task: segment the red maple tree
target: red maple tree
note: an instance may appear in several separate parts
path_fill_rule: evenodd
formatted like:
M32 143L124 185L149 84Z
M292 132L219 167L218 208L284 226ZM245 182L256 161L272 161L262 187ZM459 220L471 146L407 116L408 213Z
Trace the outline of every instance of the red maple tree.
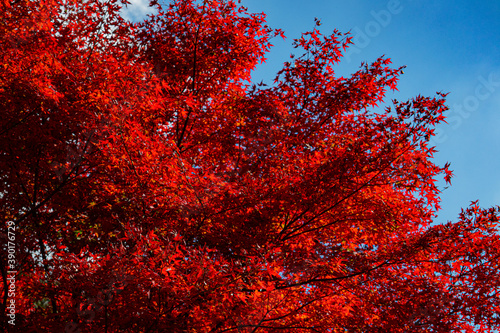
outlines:
M392 69L388 58L380 58L347 77L336 77L334 70L350 42L349 34L322 35L318 29L305 33L293 43L303 54L286 62L271 86L251 84L251 71L264 60L272 39L283 33L265 26L265 15L252 13L230 0L176 0L165 6L151 0L158 12L137 24L122 19L118 0L3 0L0 5L0 197L3 239L0 253L2 329L16 332L492 332L500 327L498 208L482 209L475 202L461 213L457 223L432 224L439 206L438 177L450 180L452 172L431 162L435 148L428 145L436 124L444 120L445 94L383 104L386 91L395 88L402 68Z

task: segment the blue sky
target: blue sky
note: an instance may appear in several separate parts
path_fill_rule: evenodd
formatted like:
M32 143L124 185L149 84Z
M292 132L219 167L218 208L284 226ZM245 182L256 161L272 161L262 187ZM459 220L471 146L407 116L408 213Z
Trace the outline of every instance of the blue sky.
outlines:
M470 201L479 199L481 206L488 207L500 204L500 94L500 1L476 1L468 0L442 1L388 0L381 1L359 0L344 1L336 0L242 0L242 4L252 12L265 12L270 27L283 29L287 37L286 41L276 38L266 64L260 66L254 74L255 82L262 80L270 82L292 51L291 42L303 32L313 29L315 16L322 21L321 30L326 35L336 28L343 32L352 31L355 44L348 52L338 68L338 75L345 75L357 69L362 61L370 62L384 54L393 60L394 66L406 65L405 74L399 78L399 92L388 93L387 102L392 99L405 100L419 94L433 96L436 91L449 92L448 101L448 124L439 125L434 143L437 148L436 162L441 165L449 161L455 174L451 186L442 193L442 209L436 222L455 220L461 208L469 205ZM130 8L140 15L145 13L141 8L141 0L134 0L135 5Z

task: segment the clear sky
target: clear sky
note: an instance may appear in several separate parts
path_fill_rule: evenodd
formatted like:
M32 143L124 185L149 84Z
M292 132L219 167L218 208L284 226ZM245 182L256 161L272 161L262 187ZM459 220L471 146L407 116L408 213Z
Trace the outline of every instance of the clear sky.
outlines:
M439 125L434 143L437 148L436 161L442 166L448 160L455 175L451 186L442 193L442 209L436 222L455 220L461 208L469 205L470 201L478 199L482 207L500 205L500 0L475 1L471 0L437 1L395 0L374 1L370 0L311 0L307 1L291 0L242 0L241 4L249 8L250 12L265 12L270 27L283 29L287 37L285 41L278 38L273 40L274 47L268 55L268 61L257 69L254 82L264 81L270 84L276 73L292 51L291 42L303 32L313 29L315 16L322 21L321 30L326 35L336 28L343 32L351 31L356 44L348 51L338 70L339 75L345 75L357 69L362 61L370 62L384 54L393 60L394 66L406 65L405 74L399 78L399 92L388 92L387 101L393 99L404 100L420 94L433 97L436 91L448 92L448 124ZM134 0L135 5L131 7L138 15L143 14L140 3L146 1Z

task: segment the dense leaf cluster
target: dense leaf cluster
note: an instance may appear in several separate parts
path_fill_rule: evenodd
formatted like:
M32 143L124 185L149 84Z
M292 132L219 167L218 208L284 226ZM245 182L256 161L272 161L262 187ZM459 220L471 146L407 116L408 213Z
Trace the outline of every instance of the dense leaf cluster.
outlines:
M251 84L251 71L264 60L274 38L283 34L266 26L264 15L252 13L230 0L175 0L164 6L152 1L158 12L135 24L121 18L119 0L2 0L0 6L0 209L3 220L0 252L2 329L24 332L492 332L500 327L498 209L481 210L475 202L461 213L458 223L432 224L439 205L438 177L451 178L450 170L432 163L434 148L428 145L436 124L444 120L445 94L383 104L386 91L395 89L402 68L390 68L390 59L380 58L347 77L337 77L334 69L351 42L351 36L337 31L325 36L316 27L293 42L301 55L289 58L271 86ZM16 270L16 326L8 324L9 280L11 270ZM15 262L9 267L9 226L15 226Z

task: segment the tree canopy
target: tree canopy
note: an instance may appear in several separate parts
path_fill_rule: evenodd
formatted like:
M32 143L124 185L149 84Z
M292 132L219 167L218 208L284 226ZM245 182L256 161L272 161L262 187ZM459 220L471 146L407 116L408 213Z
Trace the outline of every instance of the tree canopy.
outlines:
M499 207L481 209L475 201L462 211L457 222L434 223L439 206L438 179L453 177L448 165L436 166L432 159L435 148L428 144L436 125L444 120L446 94L386 102L385 92L395 89L403 68L392 68L390 59L382 57L364 65L347 77L336 77L335 68L351 43L350 34L337 31L325 36L317 26L293 41L299 55L290 57L271 84L252 84L251 73L270 50L272 39L282 37L284 32L267 27L264 14L252 14L233 0L175 0L167 4L150 1L158 12L135 24L121 18L119 0L3 0L0 5L0 201L3 222L0 262L2 281L0 294L3 330L28 332L493 332L500 328ZM10 316L11 300L15 298L15 317Z

